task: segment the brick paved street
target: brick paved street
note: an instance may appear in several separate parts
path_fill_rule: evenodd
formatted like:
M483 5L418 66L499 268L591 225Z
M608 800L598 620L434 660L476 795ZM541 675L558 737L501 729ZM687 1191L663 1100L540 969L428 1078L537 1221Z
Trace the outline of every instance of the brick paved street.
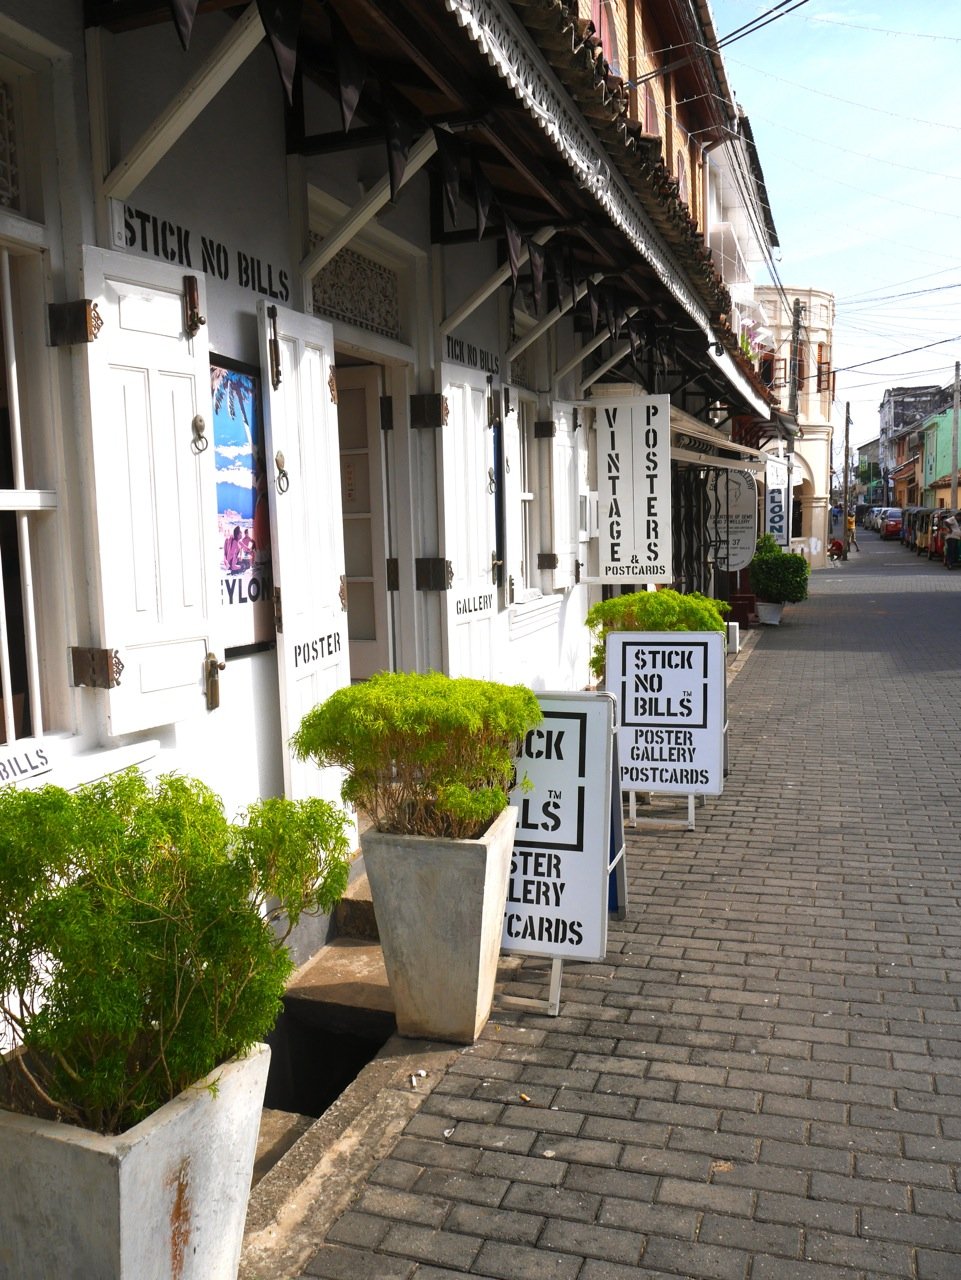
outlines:
M870 1277L961 1278L961 1001L961 678L961 577L865 532L850 561L813 575L811 600L788 609L781 627L765 629L730 681L731 771L724 794L697 808L697 831L629 833L629 918L611 927L608 959L565 968L561 1017L501 1005L478 1045L457 1055L303 1273L332 1280L452 1280L465 1274L507 1280L620 1280L664 1276L719 1280L852 1280ZM514 994L545 998L549 965L529 959L508 984Z

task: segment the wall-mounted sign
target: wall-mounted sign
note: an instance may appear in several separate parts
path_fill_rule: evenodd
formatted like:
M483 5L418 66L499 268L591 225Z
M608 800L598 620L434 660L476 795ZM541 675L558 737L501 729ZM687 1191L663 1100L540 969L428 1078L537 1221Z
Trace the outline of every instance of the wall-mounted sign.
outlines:
M791 508L790 471L788 462L780 459L769 459L766 465L765 478L766 487L765 500L765 531L772 534L780 547L789 549L791 537Z
M452 362L495 375L499 373L499 355L464 339L447 335L445 357Z
M757 483L753 474L746 471L712 469L708 474L708 488L710 507L708 522L709 534L716 547L716 563L719 570L734 572L747 567L753 557L756 545L758 521Z
M605 694L544 694L537 695L544 714L543 722L527 734L517 766L519 783L510 796L518 811L502 941L502 949L561 958L598 959L606 955L610 851L613 725L613 700Z
M650 580L668 583L672 578L670 426L670 398L666 395L632 397L624 400L598 401L596 422L598 467L599 581L620 583Z
M725 688L724 635L714 632L629 633L613 632L608 634L606 652L606 689L615 696L618 709L619 786L621 790L690 795L720 795L723 789L723 748Z
M290 300L290 282L288 272L240 248L232 248L217 237L195 232L193 229L112 198L109 202L112 246L119 250L133 250L194 271L198 271L263 296L286 302Z

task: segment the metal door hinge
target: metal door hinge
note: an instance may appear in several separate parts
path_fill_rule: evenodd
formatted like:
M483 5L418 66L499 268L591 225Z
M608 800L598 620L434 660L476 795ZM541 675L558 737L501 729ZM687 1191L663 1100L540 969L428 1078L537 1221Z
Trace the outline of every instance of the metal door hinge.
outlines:
M339 598L341 605L342 611L346 612L348 608L348 587L346 575L340 575L339 584Z
M558 568L559 562L559 556L555 553L543 552L538 554L537 559L537 568L540 570L554 570Z
M279 586L275 586L273 593L274 618L275 630L279 633L283 633L283 619L281 590Z
M79 299L73 302L51 303L48 308L49 345L53 347L74 345L93 342L97 337L104 322L98 311L97 303L88 299Z
M447 425L449 414L449 406L446 397L439 393L430 394L415 394L410 396L410 423L412 428L428 428L437 429Z
M556 434L556 423L552 420L537 420L534 424L534 435L535 439L542 439L553 438Z
M388 431L393 429L393 398L389 395L381 395L379 399L380 425L382 431Z
M417 590L447 591L453 583L454 572L450 562L442 558L416 558L415 563L415 586Z
M70 651L74 685L106 689L119 686L124 666L116 649L101 649L82 647L72 647Z
M399 568L399 562L398 558L393 557L386 560L386 585L388 591L396 591L400 589Z

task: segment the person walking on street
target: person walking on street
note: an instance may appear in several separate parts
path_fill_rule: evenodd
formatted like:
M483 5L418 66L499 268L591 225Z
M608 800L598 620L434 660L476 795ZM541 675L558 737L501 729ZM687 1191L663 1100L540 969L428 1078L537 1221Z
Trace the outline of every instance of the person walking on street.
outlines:
M860 549L856 537L856 523L855 516L853 511L849 511L846 518L846 526L848 549L852 547L859 552Z

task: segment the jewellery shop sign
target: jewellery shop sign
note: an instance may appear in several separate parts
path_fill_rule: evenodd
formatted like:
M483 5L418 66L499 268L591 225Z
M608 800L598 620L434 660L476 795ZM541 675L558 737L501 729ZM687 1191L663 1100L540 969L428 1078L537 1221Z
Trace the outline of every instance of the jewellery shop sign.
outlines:
M723 753L725 698L724 635L718 632L663 632L641 633L610 632L606 641L606 688L616 698L619 790L691 795L720 795L723 789Z

